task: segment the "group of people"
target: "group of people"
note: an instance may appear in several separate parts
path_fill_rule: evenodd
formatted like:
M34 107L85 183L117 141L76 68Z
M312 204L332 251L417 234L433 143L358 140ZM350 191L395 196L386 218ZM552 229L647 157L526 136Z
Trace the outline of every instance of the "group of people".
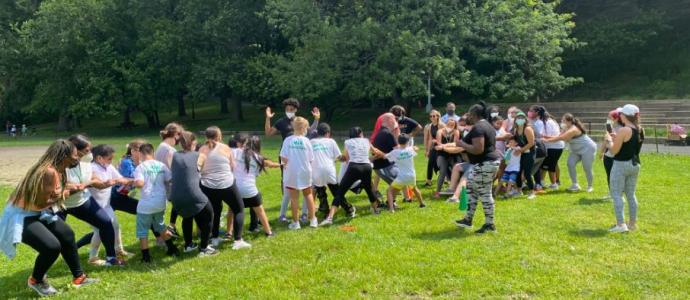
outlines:
M17 125L7 120L6 125L6 133L9 137L26 136L27 136L29 132L27 131L29 130L26 124L22 124L20 128L17 128Z
M11 195L0 222L0 247L10 258L14 256L16 243L25 243L37 251L38 256L27 285L43 296L57 293L44 276L60 254L74 275L73 285L79 287L96 281L83 273L77 252L79 247L90 245L88 264L120 267L131 254L124 249L121 229L115 210L136 215L136 237L140 242L141 260L146 263L153 261L149 249L149 230L169 256L181 253L173 241L178 238L177 219L182 218L182 252L196 252L202 257L216 255L218 246L225 240L233 240L232 249L237 250L252 247L243 239L245 208L250 208L249 231L274 236L255 177L270 168L280 168L282 197L279 220L287 223L290 230L331 225L340 207L349 218L356 216L356 207L345 198L348 192L366 192L372 214L379 214L382 208L395 212L398 206L396 198L400 195L404 202L417 201L420 208L427 207L416 182L415 159L419 150L413 139L422 131L425 155L428 159L426 185L432 186L434 173L438 173L434 195L452 194L450 201L457 201L461 194L467 194L468 206L465 215L455 223L460 227L470 228L480 201L484 211L485 223L476 233L495 232L494 195L502 193L507 197L518 196L525 187L531 200L543 190L544 177L548 172L552 189L558 189L560 183L558 161L567 142L570 146L568 168L572 184L569 190L580 191L574 166L581 161L585 170L589 192L593 189L592 165L597 147L576 117L568 113L562 117L560 127L543 106L532 106L526 114L514 107L509 108L506 120L501 117L498 108L481 102L471 106L464 116L456 116L454 103L447 104L445 116L434 110L429 113L430 123L424 127L407 115L405 109L397 105L378 117L372 135L367 139L361 127L352 127L341 151L329 125L321 122L318 108L312 109L313 123L296 114L301 105L297 99L289 98L282 102L286 114L273 123L275 115L270 108L266 109L265 135L281 134L282 142L276 163L262 156L260 137L237 134L224 143L221 130L214 126L205 129L205 142L197 142L196 135L176 123L170 123L160 133L162 141L157 147L141 139L131 141L117 168L112 163L116 151L109 145L94 145L83 135L57 140L28 172ZM639 123L639 108L627 105L610 113L610 128L601 147L615 209L616 224L610 231L621 232L635 229L637 205L635 197L635 182L640 169L639 152L644 135ZM69 215L90 225L94 231L78 240L66 221ZM219 230L224 202L229 207L224 237ZM625 223L622 196L625 192L630 209L629 221ZM385 196L377 191L381 179L388 185ZM197 225L198 245L193 238L193 223ZM169 202L171 207L168 225L164 217ZM98 258L101 244L105 247L105 259ZM325 213L320 223L316 209ZM338 160L342 164L338 173L336 166ZM328 202L328 190L333 200Z

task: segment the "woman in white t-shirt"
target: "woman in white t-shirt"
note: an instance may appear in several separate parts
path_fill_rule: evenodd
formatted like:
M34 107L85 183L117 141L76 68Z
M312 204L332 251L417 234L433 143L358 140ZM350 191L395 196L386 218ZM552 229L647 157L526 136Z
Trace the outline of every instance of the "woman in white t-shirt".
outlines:
M544 172L549 172L549 175L551 184L548 188L555 190L559 189L560 175L560 171L558 164L560 158L565 148L565 141L557 141L555 142L544 142L547 150L547 156L542 163L541 170ZM539 133L543 139L558 137L561 133L560 126L546 110L542 105L536 108L537 118L534 123L542 125L538 127L534 127L542 129ZM542 174L542 179L546 175Z
M280 153L281 162L285 162L285 175L283 179L283 184L289 192L292 215L292 220L288 228L292 230L296 230L301 228L299 221L299 202L298 204L299 193L302 192L307 203L309 227L318 227L318 221L315 215L314 203L312 189L312 162L314 159L313 149L309 139L305 138L309 124L306 119L297 116L292 122L292 126L294 130L294 135L287 137L283 142Z
M320 123L317 127L317 137L310 140L314 153L314 161L312 162L313 174L312 174L316 195L319 200L319 211L325 212L329 211L328 199L326 191L327 186L334 198L337 193L338 188L337 181L336 168L335 161L340 158L341 152L335 140L331 138L331 127L326 123Z
M88 189L91 195L104 210L111 219L115 235L115 248L120 259L134 255L124 250L122 242L121 228L110 202L112 191L112 186L117 184L122 185L127 185L131 184L133 180L122 177L112 164L112 162L115 150L111 145L96 145L92 150L93 156L93 161L90 165L94 176L107 185L105 188L89 187ZM99 232L95 231L91 241L91 253L97 253L101 243Z
M260 154L261 148L261 143L259 137L253 136L246 140L242 149L238 148L234 149L235 161L234 169L239 191L245 206L253 211L257 218L251 218L249 230L256 233L258 229L257 219L260 221L266 235L271 238L274 235L272 231L266 214L263 206L262 195L259 191L256 185L256 178L262 171L266 172L265 168L279 168L280 164L271 161L266 159Z

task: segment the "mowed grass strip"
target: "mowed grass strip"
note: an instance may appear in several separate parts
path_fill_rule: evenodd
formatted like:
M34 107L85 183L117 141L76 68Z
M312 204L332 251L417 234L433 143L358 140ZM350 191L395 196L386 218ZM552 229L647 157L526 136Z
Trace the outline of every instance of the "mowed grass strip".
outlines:
M83 266L89 275L100 279L100 283L75 291L66 286L71 277L61 258L49 272L50 281L61 291L60 298L294 298L593 298L687 298L690 285L690 233L688 226L690 203L686 192L690 177L690 157L658 155L643 155L643 169L638 183L639 213L639 230L628 234L609 234L606 229L615 222L612 201L602 199L607 190L603 164L596 162L595 193L551 192L532 201L522 198L497 201L496 222L499 233L482 236L456 228L451 222L461 216L456 204L431 199L432 190L422 188L428 207L420 210L415 203L401 203L401 209L394 214L384 212L378 216L369 214L367 196L349 193L347 197L358 207L358 217L348 220L340 211L333 226L288 232L286 224L277 222L280 198L280 173L275 169L257 179L276 237L268 240L263 234L245 233L245 239L254 245L251 250L233 251L228 243L221 246L221 255L197 259L195 253L176 258L165 257L163 249L153 247L154 264L141 264L135 233L135 217L118 212L127 250L136 254L124 268L98 268L86 264L88 249L80 249ZM18 257L11 261L0 257L0 298L26 298L36 295L25 286L37 252L22 244L18 248ZM70 216L68 222L79 237L90 230L88 225ZM278 139L270 139L266 144L264 154L271 159L277 156ZM419 154L416 166L420 186L425 172L426 158ZM114 143L120 155L128 138L94 140ZM570 184L563 158L561 164L563 186ZM476 230L483 224L483 213L480 207L474 222ZM6 200L13 187L0 187L0 197Z

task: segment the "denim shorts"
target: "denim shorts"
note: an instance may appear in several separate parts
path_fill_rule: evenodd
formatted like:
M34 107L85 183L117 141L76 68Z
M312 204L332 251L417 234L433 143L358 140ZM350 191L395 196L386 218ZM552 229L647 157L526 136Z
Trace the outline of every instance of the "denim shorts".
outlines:
M166 227L164 220L164 216L165 212L163 210L162 212L150 214L143 214L137 213L136 218L136 237L139 239L148 238L148 231L153 225L153 230L158 233L165 231Z
M394 164L384 168L378 169L375 170L375 173L383 180L388 184L390 185L395 179L398 175L399 170L397 166Z
M502 176L500 181L503 182L516 183L519 172L513 171L509 171L511 172L504 172Z

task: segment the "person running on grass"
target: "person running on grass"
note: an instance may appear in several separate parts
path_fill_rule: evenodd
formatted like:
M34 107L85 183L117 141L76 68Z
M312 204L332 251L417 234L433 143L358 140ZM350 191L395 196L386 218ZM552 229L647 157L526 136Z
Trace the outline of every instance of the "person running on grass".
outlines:
M279 164L266 159L261 154L261 143L259 137L253 136L244 143L243 147L235 150L235 172L238 188L244 202L244 206L250 208L251 214L249 232L258 232L258 223L260 222L266 235L270 238L274 236L265 211L263 206L262 195L259 191L256 185L256 178L262 171L266 173L266 168L280 168Z
M180 124L172 122L166 125L164 129L160 133L162 140L155 152L154 157L157 161L162 162L169 170L171 165L173 154L177 151L175 147L179 142L180 133L185 130ZM177 213L174 207L171 211L168 230L172 233L174 237L179 237L176 226Z
M307 120L301 117L296 117L292 123L294 130L294 134L286 138L283 143L280 153L281 162L285 163L284 172L283 184L287 189L290 196L290 202L292 213L292 220L288 228L292 230L296 230L301 228L299 221L299 193L302 192L307 203L308 217L310 227L318 227L318 221L315 215L315 212L312 189L312 163L314 159L313 149L309 140L305 137L308 128L308 124Z
M639 155L644 139L644 130L640 127L639 108L634 105L628 104L623 106L620 112L620 121L623 126L614 134L606 134L605 138L609 144L614 161L611 172L611 195L614 201L614 209L616 220L616 224L609 229L610 232L618 232L623 233L628 231L637 229L637 212L638 206L637 199L635 194L638 176L641 168L641 164ZM625 221L624 210L623 193L625 193L629 208L629 219L627 224Z
M232 229L234 241L232 246L233 250L237 250L252 247L242 239L242 235L244 223L244 205L239 191L236 182L233 170L234 164L234 157L231 149L226 145L222 143L222 134L220 129L214 125L205 130L206 139L206 143L201 147L199 152L205 155L206 159L201 170L201 189L211 202L214 211L213 220L213 226L211 232L213 247L218 247L222 241L219 235L220 220L222 212L222 203L225 202L230 208L232 215Z
M169 185L172 178L171 171L166 165L159 161L155 160L153 154L154 152L152 144L144 144L139 149L143 160L135 170L134 175L134 186L141 189L141 197L137 205L136 228L136 236L140 241L140 246L142 254L142 262L149 263L152 261L149 250L148 241L148 230L153 226L154 231L158 232L165 241L167 248L167 254L171 256L179 255L179 252L171 240L172 234L165 225L164 218Z
M348 203L344 196L348 190L354 183L359 181L361 186L365 191L371 204L371 210L373 214L379 214L379 201L372 189L372 166L369 155L371 153L376 157L383 157L383 153L376 149L370 144L369 140L365 138L361 127L352 127L349 133L349 139L344 142L344 150L341 159L343 162L347 162L347 166L341 166L341 168L346 168L343 177L340 181L338 191L333 201L328 216L319 226L325 226L333 224L333 218L339 207L343 207L347 212L349 217L354 217L356 211L355 207Z
M563 114L561 126L564 131L559 136L543 139L547 142L551 142L564 141L569 143L568 170L572 184L568 191L572 192L576 192L580 191L580 187L578 183L576 166L581 160L587 181L587 193L593 192L593 164L596 153L597 147L596 143L587 135L583 125L580 120L569 113Z
M419 203L419 207L422 208L426 207L423 201L422 196L416 184L416 172L414 166L414 158L417 154L413 147L409 145L410 137L406 134L401 134L397 139L398 144L396 148L384 156L384 157L398 166L399 171L397 176L391 184L387 197L388 206L390 211L394 212L395 208L393 203L395 195L409 187L413 192Z
M492 193L492 189L493 181L499 166L500 156L495 149L495 130L487 120L490 116L486 105L483 101L478 104L473 105L469 110L467 119L472 128L468 134L462 139L457 141L457 146L462 147L467 155L470 163L473 165L467 177L467 190L469 198L468 209L466 214L463 219L456 221L457 226L465 228L471 228L474 215L479 201L481 201L484 210L485 220L485 224L475 233L496 232L496 227L494 221L494 201Z
M183 219L182 223L182 227L184 242L184 252L189 253L198 250L199 252L198 257L204 257L217 255L219 251L209 245L209 240L212 224L214 217L214 211L208 198L202 191L199 183L201 176L199 170L204 164L207 157L203 154L193 151L196 147L196 138L194 134L188 131L183 131L180 136L180 145L182 150L174 154L171 165L172 181L170 199L174 208ZM193 238L193 222L196 222L199 233L199 237L200 241L199 246L192 242Z
M23 243L29 246L38 252L32 272L27 281L27 285L41 296L50 296L59 293L46 279L46 274L61 254L73 276L72 285L77 288L94 283L96 279L87 277L80 264L73 230L60 218L55 215L55 210L63 208L64 202L70 192L66 187L67 183L65 169L79 166L79 157L76 147L70 142L66 140L57 140L51 144L38 161L30 168L11 194L0 220L0 249L11 259L16 256L16 244Z

